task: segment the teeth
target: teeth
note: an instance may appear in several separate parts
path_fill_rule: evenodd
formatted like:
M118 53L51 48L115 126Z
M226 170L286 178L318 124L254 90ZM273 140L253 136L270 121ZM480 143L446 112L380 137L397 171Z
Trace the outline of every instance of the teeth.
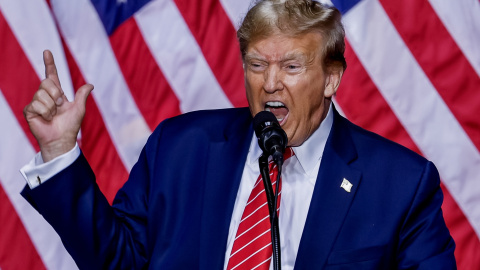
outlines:
M265 104L271 107L282 107L286 106L281 102L278 102L279 101L275 102L268 102Z
M268 101L270 102L266 102L265 107L265 111L267 111L271 112L272 108L275 108L286 107L282 102L276 101ZM283 118L277 118L278 123L279 122L281 122L285 119Z

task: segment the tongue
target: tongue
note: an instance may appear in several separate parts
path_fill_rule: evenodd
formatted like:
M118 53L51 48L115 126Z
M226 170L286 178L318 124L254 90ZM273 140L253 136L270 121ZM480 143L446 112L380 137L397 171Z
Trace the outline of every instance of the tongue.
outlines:
M275 107L270 107L270 112L271 112L275 115L277 119L284 119L285 117L288 113L288 109L285 107L279 107L273 108Z

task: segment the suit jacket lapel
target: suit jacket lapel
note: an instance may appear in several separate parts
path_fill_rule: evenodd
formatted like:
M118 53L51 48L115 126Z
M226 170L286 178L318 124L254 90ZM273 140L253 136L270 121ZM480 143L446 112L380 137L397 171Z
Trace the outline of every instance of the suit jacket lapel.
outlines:
M306 222L300 243L295 265L295 269L302 269L323 268L345 217L349 209L361 179L361 172L348 165L357 158L356 150L345 121L334 109L334 123L325 147ZM340 186L344 178L354 185L349 193Z
M232 125L225 129L223 137L216 141L210 142L208 159L205 178L205 184L203 198L203 209L200 234L200 269L222 269L226 250L226 246L230 221L242 174L253 132L253 128L251 122L251 117L248 111L247 118L242 115L242 119L234 119L231 121Z

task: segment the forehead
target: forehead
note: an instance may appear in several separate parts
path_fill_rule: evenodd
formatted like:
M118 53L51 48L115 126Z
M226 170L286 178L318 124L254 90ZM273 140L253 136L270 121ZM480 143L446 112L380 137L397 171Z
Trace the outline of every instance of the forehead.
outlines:
M323 49L323 40L320 33L312 32L295 36L291 36L280 34L278 34L254 40L248 45L245 57L247 59L257 59L259 58L267 60L283 60L293 58L295 59L300 58L308 58L320 56Z

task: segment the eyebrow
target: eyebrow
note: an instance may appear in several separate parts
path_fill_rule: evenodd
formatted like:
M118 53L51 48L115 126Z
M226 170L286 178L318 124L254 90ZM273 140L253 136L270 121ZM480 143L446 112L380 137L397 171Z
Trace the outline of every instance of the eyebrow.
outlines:
M245 54L245 59L248 60L253 60L251 59L260 60L264 60L266 59L259 54L255 52L252 53L249 53Z
M297 52L293 51L295 52L290 52L288 53L280 59L279 58L278 62L283 62L293 60L298 60L306 62L308 62L309 57L303 53ZM259 54L255 52L251 53L247 53L245 56L245 58L248 62L248 60L255 60L266 61L265 57L264 57Z
M288 53L283 57L282 61L295 60L305 60L309 57L308 56L302 53L298 52L290 52L292 53Z

